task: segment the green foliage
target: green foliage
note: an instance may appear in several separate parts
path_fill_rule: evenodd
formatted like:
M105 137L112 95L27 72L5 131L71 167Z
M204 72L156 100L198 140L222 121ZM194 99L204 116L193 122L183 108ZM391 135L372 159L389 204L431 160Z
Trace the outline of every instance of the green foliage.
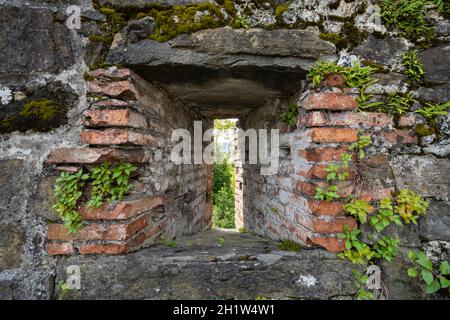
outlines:
M225 131L236 128L236 122L231 120L225 119L215 119L214 122L214 129L220 131Z
M24 105L20 113L21 116L26 117L36 117L39 119L46 121L50 120L56 116L59 111L59 107L54 100L43 98L36 100L32 101Z
M378 259L384 259L390 262L398 255L398 246L400 242L400 239L394 239L390 237L386 236L384 236L374 245L374 249L375 253L374 257Z
M374 209L370 203L364 200L353 199L350 203L344 205L344 210L351 215L355 217L358 221L362 223L366 223L367 221L367 216L375 211L374 210Z
M70 290L69 286L66 281L62 280L61 279L58 283L58 287L60 291L59 296L60 299L62 299L67 295Z
M234 216L235 214L235 202L233 189L229 187L224 187L214 194L214 200L212 220L214 227L225 228L235 228Z
M171 248L175 248L177 247L177 243L173 240L171 239L167 239L163 238L162 241L163 244L167 247Z
M339 190L338 186L332 185L325 189L320 187L316 187L316 193L314 197L314 199L321 200L329 201L330 202L335 200L340 199Z
M431 261L424 252L417 252L410 251L408 254L408 259L414 263L417 267L409 268L407 271L408 276L412 278L416 278L420 275L422 279L426 286L426 293L431 294L436 292L442 289L447 289L450 294L450 266L448 262L444 261L440 263L439 268L435 269Z
M159 8L154 8L150 10L149 15L155 19L156 25L155 31L151 36L152 39L161 42L167 41L175 37L180 34L188 33L192 33L203 29L214 28L224 25L223 21L224 17L220 7L211 3L199 3L201 4L183 5L177 5ZM199 19L198 12L206 12L209 14L202 15ZM177 20L173 20L175 16Z
M233 21L232 25L236 28L242 28L247 30L250 29L250 25L249 20L246 16L242 15L243 16L236 16Z
M411 93L404 94L394 93L390 93L387 98L385 104L378 108L377 111L399 116L410 111L413 104L417 102L413 97Z
M394 206L395 212L401 216L406 224L412 223L417 224L417 220L420 216L425 215L427 209L429 204L426 200L419 195L413 191L405 189L399 191L396 197L396 205Z
M78 206L83 194L87 182L92 182L93 187L87 207L91 209L98 207L102 204L104 199L109 199L110 202L122 200L126 192L130 190L132 186L128 182L130 176L137 168L132 165L121 162L120 164L112 168L106 163L99 167L94 167L91 171L86 173L81 169L76 173L72 173L62 172L60 176L56 180L54 195L56 199L56 203L53 207L62 219L65 227L69 230L69 232L74 234L80 229L83 224L82 218L78 211Z
M399 225L403 225L400 219L400 216L395 213L392 201L389 197L380 201L380 204L378 209L378 213L369 219L370 223L375 230L379 233L381 232L392 223Z
M289 110L281 115L281 120L291 126L296 126L297 122L298 112L298 108L297 104L292 104L289 106Z
M264 296L258 296L254 299L257 300L270 300L270 299Z
M356 269L355 268L352 272L353 275L355 280L355 285L356 285L358 289L357 296L357 300L373 300L374 296L372 292L365 290L365 285L366 285L368 281L368 276L364 274L363 274Z
M225 242L225 241L224 237L219 237L217 238L217 242L219 245L223 245Z
M450 107L450 101L447 102L439 105L437 104L429 103L425 103L425 107L422 108L415 111L416 113L420 114L426 118L429 119L433 119L438 116L446 116L450 113L447 111Z
M89 174L84 173L82 169L73 174L63 172L56 180L54 195L56 199L56 203L53 207L56 211L63 221L64 225L69 231L70 233L75 234L80 229L83 224L82 218L78 211L78 205L83 193L84 186L89 178Z
M366 89L377 82L377 80L373 78L372 74L377 70L370 66L361 66L359 62L355 60L353 67L345 67L337 65L336 62L326 61L319 61L316 66L311 68L308 73L308 77L313 81L313 87L317 87L324 79L326 75L335 73L340 74L343 76L348 86L354 88L358 88L360 93L357 100L361 109L366 109L375 105L380 103L369 103L369 101L373 95L365 93Z
M347 225L343 227L344 232L339 234L337 238L345 239L345 251L339 254L339 257L347 259L353 263L364 265L371 261L375 255L375 252L373 252L369 245L358 238L361 233L361 229L355 229L351 231Z
M240 227L238 230L239 233L248 233L248 230L244 227Z
M213 194L215 194L219 192L223 187L227 187L231 188L232 186L234 174L233 166L225 159L220 163L215 163L213 166Z
M235 217L235 207L234 184L234 167L225 159L220 163L214 163L213 168L213 208L212 221L214 227L223 228L235 228L234 215Z
M403 54L402 58L404 69L405 67L404 73L408 78L412 84L419 84L422 82L424 75L424 67L421 61L417 50L413 50Z
M411 40L422 43L426 46L430 45L435 37L435 30L426 19L427 13L427 7L431 2L428 0L404 0L400 1L396 0L382 0L379 4L381 11L381 16L388 28L393 26L401 32L403 36Z
M293 241L289 240L283 240L278 244L278 248L283 251L287 251L298 252L302 249L301 248L299 244Z
M91 179L93 179L92 185L93 189L89 200L87 206L90 209L100 207L103 203L104 198L108 198L110 202L122 200L126 192L127 192L133 187L128 183L131 175L137 168L132 165L121 162L120 164L112 168L106 163L99 167L94 167L91 171Z
M349 148L349 150L358 152L358 158L361 160L365 158L365 153L364 149L372 144L372 140L370 135L364 135L360 132L358 137L358 141L352 144Z
M338 73L344 76L345 71L346 72L347 68L337 65L336 62L330 61L318 61L315 66L309 69L308 76L312 81L313 87L315 87L319 86L328 74L331 74Z
M339 164L331 162L327 164L326 172L327 171L328 172L327 179L328 181L332 181L336 180L336 178L340 181L345 181L349 176L349 161L350 163L352 156L346 153L342 153L341 158L342 164Z

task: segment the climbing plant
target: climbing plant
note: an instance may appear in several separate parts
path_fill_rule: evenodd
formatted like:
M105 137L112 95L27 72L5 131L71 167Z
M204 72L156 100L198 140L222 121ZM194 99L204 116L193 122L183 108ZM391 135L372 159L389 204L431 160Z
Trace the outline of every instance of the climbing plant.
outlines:
M432 261L428 258L424 252L419 252L409 251L408 254L408 259L414 263L416 267L409 268L407 271L408 276L412 278L416 278L420 276L426 286L426 293L429 294L435 293L441 289L448 289L448 293L450 294L450 264L446 261L441 262L438 268L434 268Z
M74 174L63 172L56 180L54 195L57 200L56 204L53 207L62 219L65 227L69 230L70 233L76 233L82 225L82 218L78 211L78 207L79 201L83 194L84 187L89 177L89 173L84 173L83 169Z
M75 173L62 172L56 180L54 195L56 203L53 207L62 219L66 228L73 234L77 233L83 224L82 218L78 211L78 207L84 192L87 183L91 183L92 187L92 192L87 204L88 209L97 208L106 200L111 201L109 202L122 200L126 192L130 190L133 186L129 184L130 175L138 168L130 164L121 162L119 164L111 168L109 164L105 163L101 166L97 166L86 172L83 168Z
M298 108L297 104L294 103L289 106L289 110L284 113L281 114L281 120L291 126L295 126L298 115Z
M384 260L390 262L399 254L400 239L381 234L392 223L400 226L411 223L417 224L418 218L424 215L428 206L428 202L416 193L410 190L402 189L395 193L392 198L388 197L373 204L365 199L359 199L354 196L342 197L338 186L332 184L326 188L317 187L315 198L327 201L334 201L338 199L347 203L342 207L347 214L353 216L357 222L359 227L352 229L348 225L343 225L343 232L337 236L344 241L345 250L338 256L366 269L370 266ZM341 163L329 163L327 167L328 174L327 179L330 183L336 180L344 181L348 178L349 162L354 159L354 161L361 161L365 159L366 155L365 149L373 143L371 137L360 130L358 141L351 145L349 149L354 154L343 153ZM365 289L365 285L369 278L356 269L353 272L358 290L357 299L373 299L374 295ZM367 225L367 228L359 228L363 225ZM444 285L448 284L444 280Z
M418 55L418 50L410 50L412 51L405 52L402 56L402 60L404 68L404 73L407 77L410 83L416 85L421 83L423 79L425 73L424 71L424 67Z
M357 99L360 109L372 108L381 104L378 102L369 102L374 95L366 93L366 89L377 82L372 76L376 69L371 66L361 66L359 61L355 61L352 67L339 66L336 62L330 61L320 61L313 67L309 69L308 76L312 83L313 87L316 87L320 85L327 75L332 74L338 74L342 75L347 85L350 87L359 89L359 96Z

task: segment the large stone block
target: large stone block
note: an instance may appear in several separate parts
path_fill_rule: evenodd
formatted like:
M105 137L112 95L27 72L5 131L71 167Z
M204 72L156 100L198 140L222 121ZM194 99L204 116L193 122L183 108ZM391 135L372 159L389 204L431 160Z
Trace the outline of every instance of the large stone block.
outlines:
M430 240L435 240L450 241L450 202L443 202L431 201L425 217L421 218L420 223L420 232L423 238Z
M425 81L429 83L440 84L447 84L450 80L450 45L442 45L437 47L432 48L425 51L421 55L421 60L424 66L425 74Z
M4 270L20 267L22 260L22 247L24 243L25 239L25 233L20 227L4 224L0 225L0 272Z
M22 160L15 159L13 160L4 160L0 161L0 219L7 215L12 218L22 206L24 193L27 188L25 179L24 164Z
M2 58L0 61L0 76L16 77L26 77L33 72L42 72L55 73L70 66L74 63L74 57L70 39L70 32L63 23L56 23L51 10L40 8L34 8L23 6L19 9L15 7L6 7L2 6L0 9L0 50Z
M52 221L60 220L55 211L51 208L55 204L54 193L55 183L56 177L50 176L52 177L43 177L38 180L36 190L32 195L30 199L29 210L32 213L42 217L47 220Z
M440 159L430 155L426 156L414 156L405 155L395 157L391 160L391 164L398 189L410 189L418 193L424 197L433 197L437 198L448 199L450 195L450 161L447 159Z

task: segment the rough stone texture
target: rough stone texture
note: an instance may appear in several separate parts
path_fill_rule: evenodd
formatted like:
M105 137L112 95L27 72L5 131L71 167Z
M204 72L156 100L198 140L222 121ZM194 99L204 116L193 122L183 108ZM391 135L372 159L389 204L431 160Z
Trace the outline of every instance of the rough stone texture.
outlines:
M274 242L252 236L248 234L226 233L216 231L204 233L200 236L194 236L177 240L177 247L173 249L161 246L120 257L95 256L91 257L72 257L64 259L59 263L56 282L66 277L65 267L71 265L80 265L83 289L70 292L65 298L70 299L254 299L258 296L264 296L274 299L327 299L340 296L352 297L356 292L351 273L353 266L340 260L337 256L321 250L305 250L298 253L279 251ZM216 243L219 236L224 238L223 244Z
M374 32L368 20L374 6L355 1L321 1L315 7L302 0L292 1L281 19L290 25L284 30L251 29L247 31L222 28L183 35L163 44L146 39L154 26L151 18L131 21L116 38L108 59L122 62L149 80L155 81L151 85L140 79L110 87L90 86L95 95L86 97L88 87L82 75L108 49L106 44L88 41L89 35L100 35L101 31L96 22L106 22L107 16L93 9L91 0L72 0L82 8L83 24L81 30L67 30L64 24L67 0L0 0L0 121L20 113L25 103L42 98L50 98L58 102L61 108L56 121L40 123L36 118L19 120L12 129L0 130L0 211L1 240L0 251L8 253L0 259L5 269L0 270L0 299L45 299L53 297L57 259L48 255L44 248L51 254L104 253L124 252L128 247L121 244L86 243L73 245L68 242L46 243L47 221L57 219L50 210L55 170L76 170L75 165L90 165L121 160L138 164L140 176L135 179L130 198L164 196L164 202L154 210L156 227L143 231L150 240L146 243L141 236L129 246L147 246L160 236L172 238L197 232L209 227L212 203L208 198L211 167L199 165L175 165L168 160L171 149L170 135L173 128L185 128L192 132L192 120L201 120L206 130L212 123L198 114L210 117L239 117L244 126L259 128L282 128L279 173L270 177L261 176L258 166L237 167L238 222L267 237L291 239L307 246L320 245L332 251L342 250L343 242L327 235L312 235L296 222L300 212L307 216L311 214L327 227L336 227L332 219L342 214L340 205L311 204L309 200L296 194L296 180L324 178L323 165L329 161L338 161L347 148L333 143L306 145L302 137L294 137L297 128L279 124L279 117L297 97L289 100L296 91L308 89L304 80L307 69L318 59L339 58L339 63L349 66L357 57L383 64L387 73L374 75L380 81L368 89L379 102L385 93L408 90L402 73L400 53L412 47L411 43L388 32L383 39L371 35L351 54L319 39L319 29L300 30L304 21L313 22L328 21L322 25L326 32L338 32L349 26L338 20L346 19L361 31ZM173 261L189 254L189 246L180 246L174 250L160 247L121 257L79 257L63 258L58 273L59 281L64 262L77 261L86 268L91 287L86 288L90 295L109 293L98 288L111 288L110 292L125 298L230 297L229 292L237 292L236 297L253 299L258 295L281 297L295 296L306 298L350 298L354 292L350 266L321 250L306 250L294 256L285 255L270 267L269 263L281 255L261 256L258 245L235 250L249 256L249 261L216 261L204 253L220 249L215 235L209 245L202 246L183 267L175 266ZM367 149L368 159L383 154L382 159L369 166L369 182L376 187L370 196L375 199L388 196L397 188L409 186L431 198L429 212L420 222L420 226L389 230L389 234L401 237L404 244L412 248L425 248L436 261L448 258L448 191L449 121L444 116L436 120L436 134L419 139L413 136L418 122L405 129L389 122L389 132L359 117L342 119L335 110L326 126L362 127L373 134L374 145ZM149 124L146 130L156 137L157 145L131 149L79 148L83 112L91 108L97 110L129 108L144 115ZM434 13L427 18L438 27L439 44L434 48L421 52L426 71L426 82L415 92L419 98L439 103L450 100L448 85L448 22ZM425 298L404 274L407 265L402 254L393 264L383 265L383 279L389 290L388 298ZM247 14L250 26L267 26L274 22L274 10L259 4ZM126 69L111 68L93 71L87 75L101 82L125 80L133 73ZM140 6L146 3L173 4L194 3L199 1L147 0L100 0L101 5ZM327 92L356 94L356 90L342 90L342 83L329 81ZM199 285L205 274L218 291L208 292L209 285ZM310 280L309 273L319 280L314 288L301 287ZM112 265L118 279L105 273ZM389 155L391 162L387 164L383 155ZM247 267L249 276L241 270L241 266ZM42 164L50 153L49 163ZM227 247L223 254L234 251ZM101 269L99 279L94 272ZM263 264L255 267L252 261ZM236 242L245 243L241 237Z
M398 188L415 190L414 191L425 197L430 197L447 200L448 201L450 194L450 162L446 159L439 159L431 155L425 156L408 156L399 156L392 159L391 163L395 178L396 183Z
M25 241L25 234L23 230L11 225L2 224L0 227L0 272L7 269L11 269L20 267L22 260L22 247Z
M436 84L446 84L450 79L450 45L442 45L427 50L422 53L420 57L424 65L425 75L425 81L429 83Z
M13 7L2 7L0 9L0 51L3 58L0 60L0 76L16 77L20 78L26 76L32 72L47 72L54 73L70 66L74 63L74 55L66 27L63 24L54 22L54 18L51 11L47 9L24 7L19 10Z
M398 68L401 64L401 60L402 54L410 48L410 44L405 39L401 38L386 37L384 38L377 38L376 36L370 35L367 40L363 42L360 46L355 49L354 53L364 60L372 61L391 68Z
M52 207L55 203L55 200L53 196L54 192L56 177L51 176L49 177L44 177L40 178L37 184L35 191L30 198L29 210L35 214L44 218L49 221L55 221L59 219L57 214Z
M450 241L450 202L443 202L431 201L428 209L427 214L420 222L420 232L423 237L427 240L431 241L435 240Z
M400 255L395 258L391 263L387 262L382 262L381 267L383 278L383 283L386 289L385 295L387 296L387 299L396 300L421 300L427 297L419 286L417 282L412 281L408 276L406 272L406 269L413 266L406 260L406 255L409 250L403 250L402 248Z
M250 109L261 106L268 99L294 93L298 89L300 80L316 58L328 59L334 56L335 49L333 45L320 39L318 30L272 30L252 29L248 31L226 27L201 31L188 35L182 35L166 43L160 43L149 39L130 44L123 44L111 50L108 56L108 62L136 66L132 68L147 80L156 80L170 92L206 116L230 117L247 113ZM233 92L232 97L227 93Z

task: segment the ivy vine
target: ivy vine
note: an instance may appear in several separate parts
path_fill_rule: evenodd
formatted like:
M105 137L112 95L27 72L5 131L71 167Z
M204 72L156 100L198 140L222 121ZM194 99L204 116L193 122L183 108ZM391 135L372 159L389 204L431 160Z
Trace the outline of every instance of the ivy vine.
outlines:
M111 168L109 163L105 162L103 165L94 167L89 172L82 169L75 173L62 172L56 180L54 195L56 203L53 207L61 218L65 226L71 234L76 234L83 224L83 220L78 210L81 199L88 183L92 184L92 190L87 205L88 209L99 208L105 200L110 202L122 200L126 193L133 187L129 182L130 177L138 168L128 163L121 162L117 165Z
M358 227L352 230L347 225L343 226L343 232L337 236L345 242L345 251L339 254L341 258L346 259L355 264L362 266L366 269L371 265L383 260L390 262L399 254L400 239L380 234L392 223L398 225L417 224L418 219L426 213L428 202L416 193L410 190L402 189L395 193L392 198L388 197L372 204L368 201L351 196L342 199L338 185L332 184L327 188L316 188L315 198L320 200L333 201L340 199L346 202L343 208L346 214L353 216L360 226L366 224L370 227L363 230ZM331 183L338 181L346 181L349 177L349 164L350 160L361 161L366 157L365 149L372 144L372 138L360 131L358 140L349 148L354 154L345 153L341 154L341 163L329 163L327 167L327 180ZM355 269L353 273L358 290L357 299L374 299L373 293L366 290L364 285L368 281L368 277ZM433 283L428 275L427 281L437 288L436 281L441 281L445 275L437 274ZM443 289L448 283L444 280L438 284ZM413 277L414 271L410 270L409 274Z

